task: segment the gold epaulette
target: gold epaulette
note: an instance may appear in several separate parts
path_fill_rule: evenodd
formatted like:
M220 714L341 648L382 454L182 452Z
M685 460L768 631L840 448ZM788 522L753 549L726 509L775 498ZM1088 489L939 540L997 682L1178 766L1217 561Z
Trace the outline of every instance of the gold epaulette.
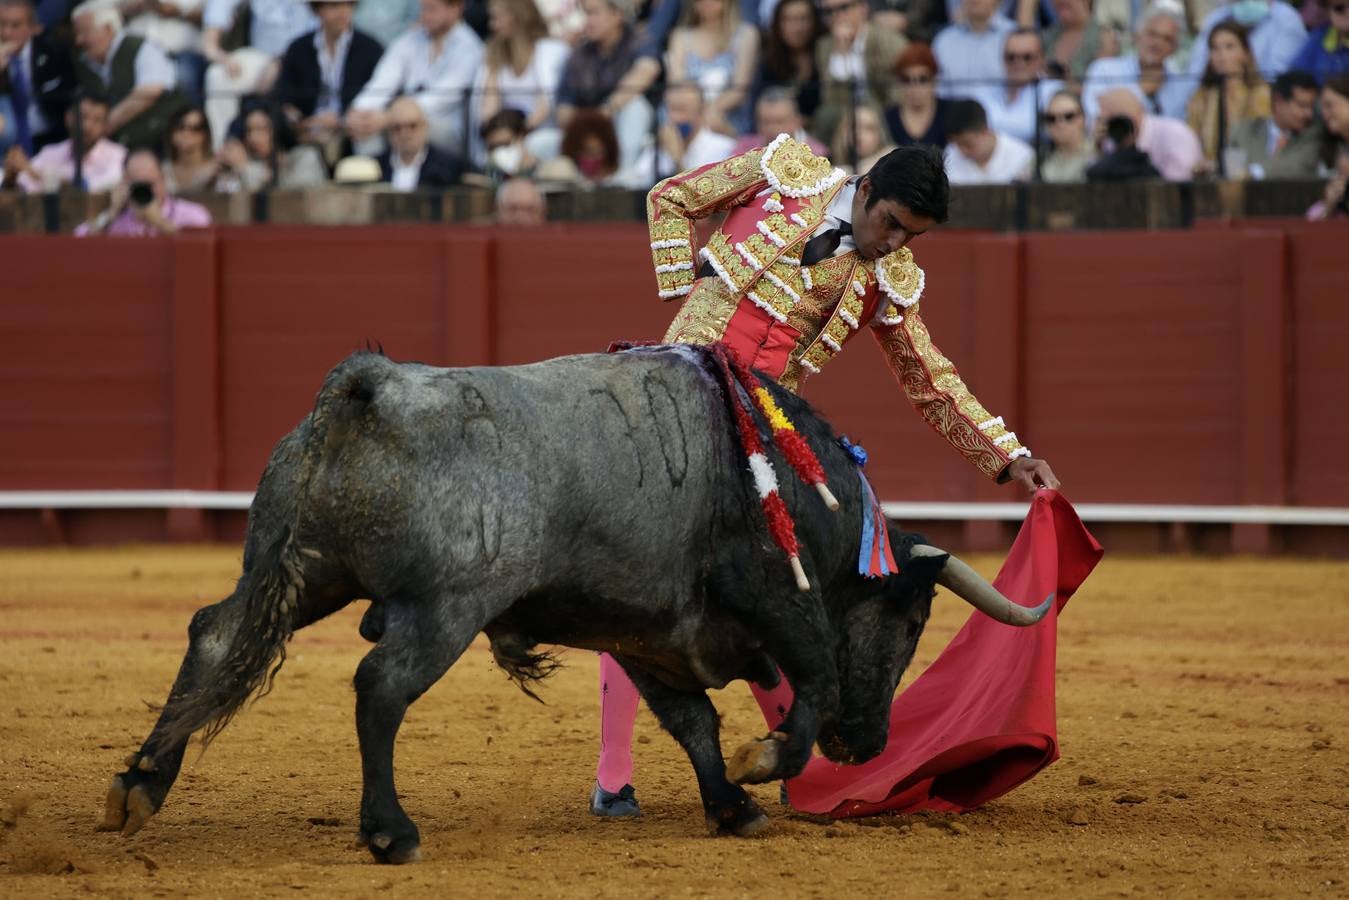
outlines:
M912 306L920 300L925 284L925 276L922 269L917 266L911 251L906 246L883 257L875 267L878 286L882 294L883 308L880 312L880 321L886 325L899 325L903 319L902 310Z
M823 193L847 176L842 169L833 168L829 160L814 153L809 146L784 133L779 135L764 149L760 162L762 172L774 189L789 197L798 198L810 197Z

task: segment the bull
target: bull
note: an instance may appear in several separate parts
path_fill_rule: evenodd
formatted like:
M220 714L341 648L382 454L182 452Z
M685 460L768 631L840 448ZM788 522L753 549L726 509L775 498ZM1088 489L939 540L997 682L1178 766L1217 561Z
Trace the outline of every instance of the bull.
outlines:
M355 670L356 722L362 766L359 837L380 862L401 863L419 858L420 832L398 803L392 765L395 738L408 707L443 675L481 631L488 635L496 661L526 692L557 663L539 644L609 651L619 660L662 725L683 746L692 763L710 832L750 836L769 821L740 785L796 776L816 744L830 760L856 764L879 754L887 739L889 705L928 618L935 580L996 618L1019 626L1040 621L1051 601L1031 610L1008 601L954 557L891 529L901 574L868 580L858 575L859 523L867 502L852 459L825 423L796 396L764 382L818 455L840 508L831 513L819 493L784 477L780 491L794 515L809 591L803 592L769 537L729 416L732 390L702 349L665 347L563 358L515 368L441 369L358 352L328 373L311 414L277 444L261 479L249 516L241 576L230 596L193 614L185 658L152 732L112 781L99 829L135 833L163 806L194 732L208 744L250 696L270 689L292 634L363 597L372 601L359 629L374 645ZM782 673L795 689L794 703L777 731L740 749L730 773L719 749L718 716L705 692L739 678L775 685Z

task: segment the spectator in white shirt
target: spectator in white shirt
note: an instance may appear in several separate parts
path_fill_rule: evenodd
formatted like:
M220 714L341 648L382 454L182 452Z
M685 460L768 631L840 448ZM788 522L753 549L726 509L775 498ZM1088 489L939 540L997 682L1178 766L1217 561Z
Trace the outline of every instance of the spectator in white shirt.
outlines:
M951 184L1004 184L1030 179L1035 152L1025 143L1012 136L990 130L984 108L975 100L953 101L947 117L947 133L949 142L945 152L946 171Z
M483 126L503 109L515 109L525 114L526 132L532 132L554 122L554 102L570 50L562 40L548 36L548 29L534 0L491 0L489 7L491 35L485 46L485 63L474 86L474 99L477 107L475 120ZM482 141L475 142L475 160L480 165L486 160Z
M117 9L99 0L88 0L71 13L76 45L82 51L77 70L78 79L86 93L105 93L111 105L107 129L115 140L130 147L158 146L166 135L170 117L187 101L173 91L176 79L173 65L162 50L143 38L127 34Z
M80 99L81 134L85 148L81 166L81 181L90 192L101 192L109 190L120 182L127 153L126 148L105 138L109 108L106 100L100 97L87 96ZM75 183L74 140L68 139L43 147L30 160L19 146L12 147L5 159L3 183L6 188L16 185L27 193L53 191L64 185ZM66 113L66 128L74 134L74 105Z
M1030 29L1018 29L1007 36L1003 49L1003 58L1006 70L1006 80L1003 86L985 88L974 95L985 109L989 126L992 130L1010 135L1024 142L1035 144L1043 136L1036 123L1053 96L1064 87L1061 81L1047 78L1045 72L1046 59L1041 38L1038 33Z
M202 101L202 84L207 62L201 51L201 24L204 0L174 0L168 3L157 0L115 0L126 21L127 32L147 39L165 52L175 64L177 87L195 103Z
M1187 75L1175 58L1186 31L1180 8L1168 2L1158 2L1144 13L1136 33L1135 50L1128 55L1098 59L1088 67L1083 83L1082 100L1088 120L1094 122L1099 112L1099 97L1107 91L1125 86L1133 91L1153 115L1184 119L1189 98L1198 82Z
M387 107L399 95L410 95L417 101L428 121L431 142L461 154L467 137L464 133L464 106L467 94L483 61L483 44L475 32L462 21L464 10L464 0L423 0L420 24L406 32L389 46L369 82L353 102L345 120L348 133L364 153L384 129Z
M205 84L206 95L205 108L218 149L222 145L230 125L239 112L241 98L247 94L268 92L275 81L284 51L296 38L319 27L319 22L308 5L297 0L247 0L250 20L248 45L227 53L221 46L221 38L231 30L241 0L207 0L203 20L202 50L211 64L207 70Z
M553 114L553 100L570 51L562 40L547 36L547 27L533 0L490 0L489 11L492 35L485 46L486 64L483 68L480 120L483 124L502 108L513 108L525 113L527 130L531 131L549 122Z

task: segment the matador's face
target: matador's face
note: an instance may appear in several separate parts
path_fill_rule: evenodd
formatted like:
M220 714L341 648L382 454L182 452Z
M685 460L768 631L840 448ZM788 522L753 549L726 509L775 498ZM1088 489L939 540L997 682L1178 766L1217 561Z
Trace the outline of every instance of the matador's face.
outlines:
M869 178L863 176L854 197L852 214L853 234L859 255L868 260L878 259L907 245L934 225L935 219L915 213L906 206L894 200L883 198L867 209L867 202L871 195L871 183Z

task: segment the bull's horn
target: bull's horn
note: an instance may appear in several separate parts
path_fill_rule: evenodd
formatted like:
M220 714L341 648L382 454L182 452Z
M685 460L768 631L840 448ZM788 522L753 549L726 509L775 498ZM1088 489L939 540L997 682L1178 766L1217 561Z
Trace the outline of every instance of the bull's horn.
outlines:
M1024 607L1010 600L984 579L969 566L957 557L950 555L936 581L979 610L999 622L1017 627L1034 625L1043 619L1054 602L1055 596L1052 592L1038 607ZM928 545L917 544L912 547L911 553L916 556L932 556L943 555L947 552Z

